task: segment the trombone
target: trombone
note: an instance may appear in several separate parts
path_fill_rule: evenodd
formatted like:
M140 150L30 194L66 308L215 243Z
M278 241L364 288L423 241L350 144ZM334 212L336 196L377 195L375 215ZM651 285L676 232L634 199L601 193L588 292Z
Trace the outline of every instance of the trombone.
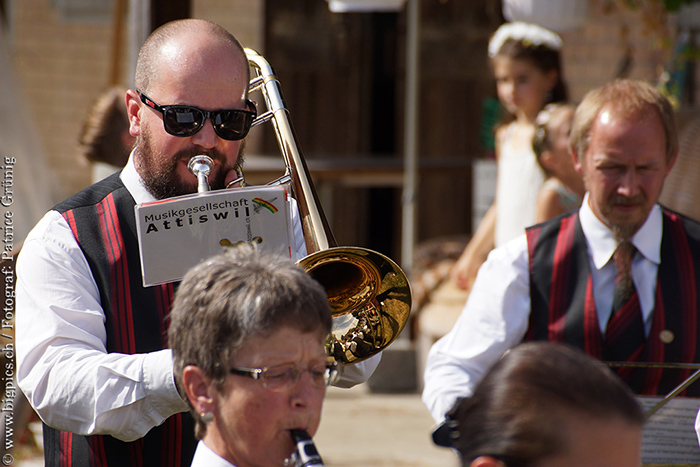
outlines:
M342 364L353 364L371 357L385 348L394 341L408 321L412 301L410 285L406 275L394 261L380 253L360 247L338 246L319 202L304 159L298 147L297 141L282 95L279 82L272 68L265 58L252 49L246 48L245 52L253 75L249 85L249 93L260 91L264 98L266 110L255 119L253 126L268 122L272 123L285 166L285 175L269 183L290 185L291 191L297 202L308 255L297 263L323 285L326 291L333 318L332 330L326 345L328 354ZM238 184L245 185L244 177L239 173Z

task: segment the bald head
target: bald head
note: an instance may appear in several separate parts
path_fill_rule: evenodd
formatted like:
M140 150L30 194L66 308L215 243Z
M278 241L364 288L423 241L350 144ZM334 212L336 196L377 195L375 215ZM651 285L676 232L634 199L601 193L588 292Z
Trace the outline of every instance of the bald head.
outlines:
M250 108L247 101L250 71L245 53L239 42L225 29L208 21L188 19L168 23L154 31L142 46L136 66L135 89L126 92L126 105L130 124L129 133L137 139L133 155L134 165L150 193L158 199L196 192L196 179L187 168L187 161L195 155L206 155L216 162L208 180L213 190L223 188L227 178L233 178L242 161L240 155L243 141L224 139L215 131L214 122L218 117L207 117L202 121L186 121L207 112L227 110L245 110ZM199 126L196 132L188 135L179 134L171 128L180 124L180 117L185 124L194 123ZM170 106L191 107L200 111L180 113L171 111L166 118L166 109Z
M244 49L235 37L222 27L212 22L196 19L186 19L167 23L154 31L146 40L141 48L137 61L135 73L135 87L148 94L161 74L174 68L190 68L199 73L203 72L201 66L206 66L208 61L219 62L223 60L228 60L236 62L238 66L246 70L246 76L248 81L249 75Z

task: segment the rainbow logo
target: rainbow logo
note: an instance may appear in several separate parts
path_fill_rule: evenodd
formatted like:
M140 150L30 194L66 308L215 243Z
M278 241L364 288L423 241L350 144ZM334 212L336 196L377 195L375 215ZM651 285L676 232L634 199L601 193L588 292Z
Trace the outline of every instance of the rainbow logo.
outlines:
M259 198L253 198L252 202L261 207L263 207L269 210L269 211L273 213L277 213L278 209L271 203L263 199Z

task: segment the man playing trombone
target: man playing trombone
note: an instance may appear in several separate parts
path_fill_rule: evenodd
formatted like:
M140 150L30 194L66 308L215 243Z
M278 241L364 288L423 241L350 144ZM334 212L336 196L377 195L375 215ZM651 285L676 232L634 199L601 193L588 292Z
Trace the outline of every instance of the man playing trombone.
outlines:
M249 68L244 50L232 35L218 25L202 20L184 20L166 24L149 36L141 50L136 64L135 88L125 93L131 135L137 140L124 170L86 189L49 211L28 236L18 260L17 306L18 378L22 390L45 424L44 440L46 466L53 466L67 460L72 466L190 465L194 451L193 425L185 403L174 385L172 353L166 347L167 319L176 284L171 283L150 287L142 287L134 209L136 204L197 192L197 180L187 169L189 159L202 153L215 161L209 179L212 190L224 188L242 162L243 141L257 112L248 98ZM342 384L348 386L366 380L377 365L377 357L348 368ZM297 258L306 253L298 220L296 220Z

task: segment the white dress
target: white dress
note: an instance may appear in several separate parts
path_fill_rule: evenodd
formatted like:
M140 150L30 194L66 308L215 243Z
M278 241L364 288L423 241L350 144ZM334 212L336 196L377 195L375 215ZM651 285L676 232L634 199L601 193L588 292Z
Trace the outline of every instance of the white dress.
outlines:
M505 243L523 233L525 228L534 224L536 217L536 202L538 193L545 179L544 174L531 147L524 148L514 148L512 140L512 135L515 129L515 121L508 126L500 150L497 168L496 200L498 208L495 229L495 246L497 247Z

